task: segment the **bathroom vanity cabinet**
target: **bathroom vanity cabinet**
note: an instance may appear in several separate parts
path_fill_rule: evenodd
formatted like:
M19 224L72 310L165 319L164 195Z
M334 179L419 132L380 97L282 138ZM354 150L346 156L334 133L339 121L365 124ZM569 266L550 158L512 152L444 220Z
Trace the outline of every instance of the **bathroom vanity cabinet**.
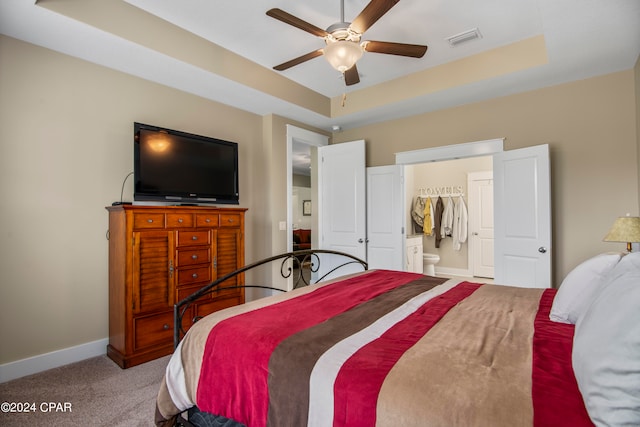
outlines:
M411 272L423 274L423 244L421 235L413 235L407 237L406 242L406 249L405 251L406 255L405 270Z

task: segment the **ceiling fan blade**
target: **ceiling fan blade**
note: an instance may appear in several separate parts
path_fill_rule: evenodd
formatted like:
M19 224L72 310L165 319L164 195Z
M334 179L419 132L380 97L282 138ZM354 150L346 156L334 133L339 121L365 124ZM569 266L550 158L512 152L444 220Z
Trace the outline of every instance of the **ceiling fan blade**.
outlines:
M287 69L300 64L309 60L323 55L323 49L319 49L296 58L281 64L273 67L276 71L283 71Z
M360 34L362 34L393 7L393 6L401 0L372 0L351 23L350 28Z
M353 85L359 83L360 81L359 74L357 68L358 67L354 64L352 67L344 72L344 79L347 86Z
M428 47L424 45L420 45L377 41L366 41L364 44L364 48L366 52L380 53L420 58L426 53Z
M267 11L266 14L271 17L293 26L310 33L319 37L325 37L329 35L326 31L309 23L286 12L278 8L274 8Z

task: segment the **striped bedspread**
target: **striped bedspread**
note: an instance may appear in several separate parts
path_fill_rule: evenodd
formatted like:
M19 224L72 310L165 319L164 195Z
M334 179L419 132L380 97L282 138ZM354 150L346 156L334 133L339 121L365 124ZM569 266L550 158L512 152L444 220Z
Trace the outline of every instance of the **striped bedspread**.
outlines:
M191 328L171 360L157 399L156 425L167 425L173 416L196 404L200 410L229 417L250 427L355 426L508 426L591 425L571 370L572 325L557 324L547 319L555 291L461 282L409 273L379 270L253 302L209 315Z

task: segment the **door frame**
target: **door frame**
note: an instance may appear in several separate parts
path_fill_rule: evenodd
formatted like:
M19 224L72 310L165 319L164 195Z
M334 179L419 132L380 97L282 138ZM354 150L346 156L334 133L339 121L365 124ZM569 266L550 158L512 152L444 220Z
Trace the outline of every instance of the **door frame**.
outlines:
M329 145L329 137L321 134L297 127L293 125L287 124L286 127L286 188L287 194L286 198L287 202L286 227L285 227L287 235L286 240L287 251L292 251L293 247L293 239L292 235L293 227L292 184L292 149L294 143L300 143L309 145L315 147L319 147ZM313 189L313 175L312 178L312 198L316 200L311 206L317 205L317 188ZM312 168L312 175L316 170L318 168ZM313 228L317 228L318 224L316 222ZM317 222L317 214L315 219Z
M455 160L474 157L491 156L504 151L504 142L505 138L498 138L494 139L428 148L395 153L396 165L410 165L441 161ZM466 273L461 269L457 274L472 274L471 258L468 255L467 268ZM403 218L406 218L406 212L403 212ZM403 211L407 206L403 205ZM402 190L405 191L404 184Z
M504 137L495 139L450 145L396 153L396 164L404 165L408 165L439 161L448 160L453 160L472 157L487 156L493 155L504 151Z

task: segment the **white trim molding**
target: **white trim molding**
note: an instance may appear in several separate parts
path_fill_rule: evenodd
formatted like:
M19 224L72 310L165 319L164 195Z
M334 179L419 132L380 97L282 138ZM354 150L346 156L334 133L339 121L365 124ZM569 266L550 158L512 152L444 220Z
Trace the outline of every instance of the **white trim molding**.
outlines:
M440 267L436 264L435 269L436 276L440 276L449 277L447 276L463 277L471 279L473 278L472 271L468 269L458 268L444 267Z
M26 376L34 374L90 358L105 355L108 342L108 338L102 339L51 352L0 365L0 383L2 383Z
M408 165L446 160L451 160L472 157L492 155L503 151L504 141L504 137L495 139L465 143L403 152L396 153L396 164Z

